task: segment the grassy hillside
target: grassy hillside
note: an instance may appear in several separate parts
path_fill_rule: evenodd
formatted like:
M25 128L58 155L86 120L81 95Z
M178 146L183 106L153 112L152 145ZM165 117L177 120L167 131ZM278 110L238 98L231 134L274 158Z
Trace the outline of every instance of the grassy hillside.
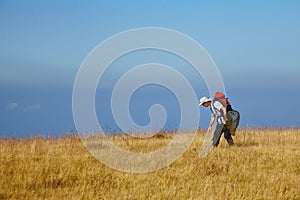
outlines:
M185 152L181 158L164 169L150 173L142 174L132 174L120 172L107 167L92 157L82 144L78 137L63 137L55 139L43 139L38 137L29 139L0 139L0 199L130 199L300 199L300 129L273 129L256 130L246 129L240 130L234 138L237 146L229 148L223 137L218 148L214 149L203 159L198 158L199 150L204 138L204 133L199 132L190 148ZM172 139L171 135L161 135L147 140L133 139L127 136L120 136L111 138L112 142L130 151L143 152L159 148Z

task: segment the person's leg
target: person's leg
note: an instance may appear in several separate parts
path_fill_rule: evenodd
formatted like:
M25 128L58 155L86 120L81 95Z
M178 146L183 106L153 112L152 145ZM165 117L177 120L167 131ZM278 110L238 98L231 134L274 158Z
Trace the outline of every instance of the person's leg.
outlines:
M224 132L224 136L226 140L230 146L234 145L234 143L231 135L228 129L227 128L226 124L223 128L222 132Z
M221 133L222 135L224 125L220 124L217 124L216 128L214 132L213 139L213 143L211 144L215 147L217 147L219 143L221 137Z

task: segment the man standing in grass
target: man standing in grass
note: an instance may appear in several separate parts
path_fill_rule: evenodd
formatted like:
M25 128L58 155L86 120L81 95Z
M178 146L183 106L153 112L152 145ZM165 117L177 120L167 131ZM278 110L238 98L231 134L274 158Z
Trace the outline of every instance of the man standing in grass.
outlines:
M234 143L231 135L226 125L227 118L226 117L227 111L228 108L225 107L220 100L215 98L213 101L210 99L206 97L201 97L199 106L210 107L212 114L209 126L208 131L211 131L212 126L216 118L217 122L217 124L213 137L212 146L217 147L219 143L222 133L224 133L224 136L226 140L230 146L234 145Z

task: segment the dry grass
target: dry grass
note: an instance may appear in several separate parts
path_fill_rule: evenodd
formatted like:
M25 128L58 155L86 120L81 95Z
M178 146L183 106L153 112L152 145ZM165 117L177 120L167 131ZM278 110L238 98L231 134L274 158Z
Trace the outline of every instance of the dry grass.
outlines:
M78 137L63 137L56 139L43 139L38 137L29 139L0 139L0 199L300 199L300 129L274 129L270 128L260 130L244 129L239 131L235 137L236 147L229 148L223 138L219 147L210 152L208 156L203 159L198 159L198 153L204 137L203 133L198 133L193 143L180 159L161 170L145 174L130 174L116 171L107 167L92 157L86 150ZM112 138L112 142L133 151L146 152L148 148L154 149L170 141L170 136L155 137L151 139L130 141L130 137L125 136Z

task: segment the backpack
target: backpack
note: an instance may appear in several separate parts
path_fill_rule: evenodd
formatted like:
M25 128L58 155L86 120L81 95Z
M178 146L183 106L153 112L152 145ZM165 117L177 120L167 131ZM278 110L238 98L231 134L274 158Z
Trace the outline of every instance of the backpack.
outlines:
M233 110L231 105L228 100L228 98L226 98L224 93L220 92L216 92L214 98L216 100L217 100L222 103L223 106L226 107L227 112L230 111L232 111Z

